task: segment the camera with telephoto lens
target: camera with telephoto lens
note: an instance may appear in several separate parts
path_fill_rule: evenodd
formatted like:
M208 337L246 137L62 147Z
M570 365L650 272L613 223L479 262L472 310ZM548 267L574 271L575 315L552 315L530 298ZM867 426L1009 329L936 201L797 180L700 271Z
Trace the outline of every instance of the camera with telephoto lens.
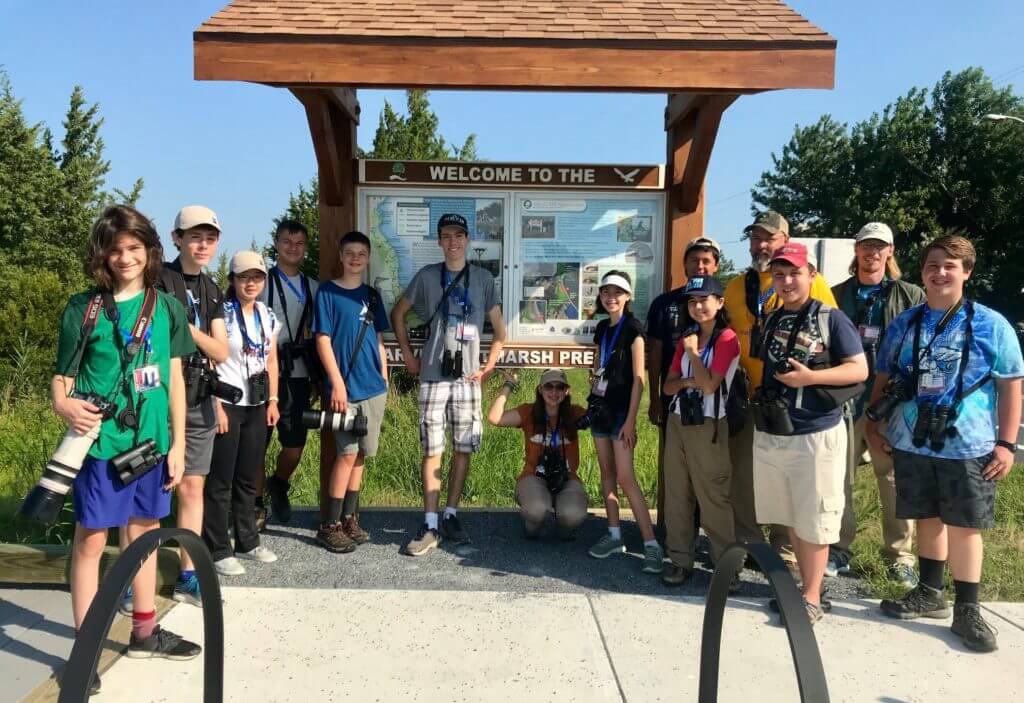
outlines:
M591 428L595 424L600 428L602 427L607 428L611 426L614 415L611 408L606 400L602 397L591 394L588 398L588 404L585 413L577 418L575 425L577 430L586 430Z
M756 429L760 431L775 435L789 436L795 432L789 412L790 408L788 400L778 391L761 387L757 391L750 403Z
M70 397L85 401L97 407L101 416L101 422L84 435L70 427L53 455L45 465L43 474L37 483L29 492L19 511L21 516L47 524L56 522L64 502L65 497L77 475L92 445L99 435L102 422L113 418L117 411L115 404L96 394L73 391Z
M677 404L681 425L688 426L703 425L705 421L704 408L704 395L700 391L693 389L687 389L677 395Z
M544 479L550 492L554 494L559 492L564 486L569 477L569 471L565 457L557 450L552 447L546 447L542 456L535 469L535 474L539 477Z
M269 395L269 375L265 370L253 374L248 378L249 400L251 404L258 405L267 402Z
M461 349L453 353L446 349L443 354L441 368L441 373L442 377L455 379L461 377L463 370L463 357Z
M914 395L912 388L907 385L902 378L891 376L884 387L880 398L866 409L866 417L873 422L887 421L892 415L897 407L902 403L913 399Z
M160 462L162 456L157 452L155 441L151 439L147 439L137 446L113 457L110 461L118 475L122 484L127 485L146 474Z
M229 384L220 381L216 373L208 368L205 358L199 354L192 354L184 359L183 367L186 389L186 403L188 407L196 407L209 397L214 396L235 405L241 401L243 394L242 390Z
M358 437L366 436L368 432L368 418L358 409L350 407L343 413L328 411L307 410L302 413L302 424L306 429L319 430L343 431Z
M951 419L950 413L951 409L949 405L933 405L919 402L917 420L914 427L912 438L912 444L919 449L927 443L933 452L939 452L944 448L946 438L955 435L955 429L947 427Z

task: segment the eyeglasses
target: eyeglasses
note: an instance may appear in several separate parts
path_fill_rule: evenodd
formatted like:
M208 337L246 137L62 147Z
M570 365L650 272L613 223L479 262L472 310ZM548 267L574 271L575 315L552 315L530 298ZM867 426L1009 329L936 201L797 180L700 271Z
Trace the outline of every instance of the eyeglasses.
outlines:
M563 392L569 389L569 386L564 384L558 383L548 383L543 385L543 389L549 391L556 391Z

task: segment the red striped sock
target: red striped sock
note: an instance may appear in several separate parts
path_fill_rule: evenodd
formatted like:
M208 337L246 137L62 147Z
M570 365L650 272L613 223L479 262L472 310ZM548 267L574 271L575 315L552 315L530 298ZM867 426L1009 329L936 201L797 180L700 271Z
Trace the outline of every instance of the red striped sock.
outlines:
M156 626L155 610L147 613L134 612L132 618L132 633L136 639L144 639L149 637L153 632Z

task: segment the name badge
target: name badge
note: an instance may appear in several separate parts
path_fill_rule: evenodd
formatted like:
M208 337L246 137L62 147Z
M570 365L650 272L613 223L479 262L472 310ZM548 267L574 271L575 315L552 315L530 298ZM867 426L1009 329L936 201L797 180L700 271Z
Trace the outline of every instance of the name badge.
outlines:
M143 393L154 389L160 387L160 371L158 365L149 365L136 368L133 372L133 377L135 389L137 393Z
M924 373L920 375L919 386L919 393L926 394L934 394L941 393L945 387L945 377L939 374Z
M476 340L478 332L477 326L472 324L459 323L458 330L458 335L461 340L468 341Z
M877 342L881 334L881 328L877 326L860 325L859 327L860 335L863 341L868 342Z

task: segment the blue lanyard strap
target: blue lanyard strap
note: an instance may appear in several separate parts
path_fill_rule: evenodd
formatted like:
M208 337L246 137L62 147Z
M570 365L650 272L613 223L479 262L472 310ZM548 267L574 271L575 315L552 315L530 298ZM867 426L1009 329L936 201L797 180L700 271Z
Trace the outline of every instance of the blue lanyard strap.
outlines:
M763 312L764 307L770 297L775 294L774 284L765 291L759 295L758 304L758 313L760 316Z
M550 428L550 418L545 411L545 445L549 444L551 448L559 448L559 427L555 426L554 430ZM550 442L546 439L549 433L550 431Z
M280 271L279 267L275 266L271 269L277 276L279 280L283 280L301 304L305 305L305 280L303 274L299 273L300 287L296 288L287 275Z
M606 329L605 333L602 337L600 346L601 358L601 368L606 367L615 349L625 321L624 315L615 326L613 332ZM611 337L610 344L608 339L610 331Z
M196 327L202 331L202 322L201 307L198 299L193 294L191 290L186 287L186 293L188 302L192 309L194 314Z
M257 350L262 359L264 355L265 338L258 305L253 306L255 324L259 332L259 344L254 343L249 337L240 304L236 298L233 304L239 326L243 339L243 347Z
M468 267L466 273L466 280L462 288L452 287L449 293L445 298L444 302L445 306L445 325L447 326L450 313L450 301L452 297L456 297L462 308L462 315L463 323L465 323L471 311L468 283ZM452 279L450 273L442 263L442 286L443 290L447 290L452 284ZM470 266L467 261L466 267Z

